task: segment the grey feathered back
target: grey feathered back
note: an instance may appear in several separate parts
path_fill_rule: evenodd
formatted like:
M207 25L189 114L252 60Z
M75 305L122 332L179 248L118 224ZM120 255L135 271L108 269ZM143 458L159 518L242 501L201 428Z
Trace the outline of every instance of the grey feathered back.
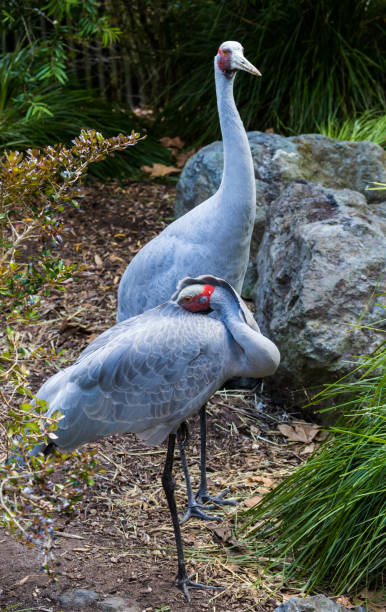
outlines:
M74 448L84 443L112 433L132 432L151 445L160 443L173 430L192 413L196 411L227 378L229 369L230 337L221 321L204 315L187 312L175 303L170 301L139 316L123 322L106 331L88 346L73 365L51 377L38 392L37 398L49 402L49 415L59 409L66 417L59 422L57 445L63 449Z
M71 449L109 434L132 432L151 445L160 443L185 420L200 408L227 379L235 375L264 375L277 367L278 352L275 346L260 333L246 306L229 283L209 275L196 278L185 278L178 284L178 290L169 301L140 315L119 323L96 338L81 354L74 364L52 376L41 388L37 395L38 399L46 401L49 405L48 416L59 410L65 417L59 421L56 444L63 449ZM215 288L211 298L211 313L189 312L176 302L179 291L190 284L200 285L211 284Z

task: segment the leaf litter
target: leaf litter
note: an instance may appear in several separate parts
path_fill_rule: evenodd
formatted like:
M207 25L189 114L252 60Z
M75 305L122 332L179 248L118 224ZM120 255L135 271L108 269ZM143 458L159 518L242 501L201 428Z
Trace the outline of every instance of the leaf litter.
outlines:
M0 555L1 579L0 606L37 605L58 611L57 594L69 589L86 588L108 595L130 596L136 600L141 610L155 610L167 605L172 611L272 610L291 590L281 588L281 576L263 575L264 559L252 567L239 565L232 560L231 548L241 550L244 545L233 536L240 512L259 501L262 496L299 465L301 450L317 439L321 428L310 423L292 424L282 408L269 402L259 386L251 390L226 388L216 393L208 405L208 473L212 494L229 487L229 497L242 502L236 507L222 507L215 510L225 518L221 524L190 520L182 528L187 564L201 582L226 586L226 590L218 592L192 592L192 605L186 604L181 593L171 585L177 568L173 530L161 483L165 448L149 449L131 434L110 437L90 445L96 448L103 472L97 475L95 486L86 490L75 515L63 515L56 523L56 556L58 564L57 581L53 583L41 571L38 551L22 546L3 531ZM79 264L76 278L69 280L65 292L53 292L42 299L43 316L39 321L19 330L25 344L36 357L28 363L31 385L34 391L58 368L70 364L90 341L115 322L117 286L127 264L143 245L160 232L174 216L175 186L168 184L122 182L113 181L108 183L95 182L87 186L80 211L68 208L64 213L65 232L59 255L66 262ZM189 422L191 435L187 453L193 484L196 489L199 481L199 420L197 415ZM186 494L180 462L176 456L175 470L177 506L182 517L186 506ZM168 143L179 153L184 145L176 141Z

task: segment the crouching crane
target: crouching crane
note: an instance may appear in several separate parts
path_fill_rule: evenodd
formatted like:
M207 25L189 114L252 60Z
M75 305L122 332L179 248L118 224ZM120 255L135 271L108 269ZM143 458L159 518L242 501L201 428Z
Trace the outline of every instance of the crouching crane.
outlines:
M74 364L52 376L39 390L37 398L48 402L48 416L59 410L63 415L56 432L55 446L63 450L68 450L110 434L132 432L149 445L158 445L168 437L168 446L162 481L173 524L178 556L178 570L175 582L190 602L189 588L215 588L192 582L187 575L174 493L175 484L172 474L176 438L188 417L199 410L217 389L229 378L235 376L261 377L274 373L280 361L279 351L272 342L261 334L251 314L235 290L224 280L211 276L201 276L197 278L186 278L179 283L176 292L169 301L140 315L119 323L96 338L82 353ZM42 451L46 454L52 450L52 443L47 447L37 446L32 454L36 455Z

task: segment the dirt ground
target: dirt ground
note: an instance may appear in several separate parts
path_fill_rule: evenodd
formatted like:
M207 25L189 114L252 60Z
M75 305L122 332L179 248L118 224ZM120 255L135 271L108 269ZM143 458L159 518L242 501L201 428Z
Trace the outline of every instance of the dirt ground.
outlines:
M104 472L97 475L95 485L87 490L74 515L61 517L56 524L55 556L57 560L57 578L53 583L40 569L41 560L37 551L22 545L0 530L0 610L37 610L57 612L63 609L58 598L61 593L78 588L95 590L103 596L114 594L135 602L140 610L165 612L172 611L272 610L290 591L280 588L280 576L265 580L262 574L264 563L258 558L254 567L241 566L237 560L245 547L234 530L243 511L299 464L310 450L303 445L287 441L277 429L278 424L288 421L288 415L265 396L261 383L253 390L228 389L217 392L208 408L208 470L211 492L219 492L229 486L231 497L240 501L237 507L226 507L217 511L224 519L222 523L189 520L182 528L187 564L200 582L227 587L222 591L192 591L192 604L187 605L182 594L173 585L176 568L176 556L172 526L160 479L166 448L148 449L132 435L110 437L94 445ZM151 238L160 232L173 216L175 189L173 185L128 183L123 185L113 182L107 185L96 183L88 187L80 212L68 208L63 222L66 228L60 256L68 263L78 262L81 268L76 277L68 282L66 293L54 292L44 300L42 320L21 332L30 346L43 346L46 351L41 359L31 364L31 381L34 391L62 362L70 363L93 338L114 323L118 282L129 260ZM199 472L198 415L190 422L191 438L187 452L194 486L198 486ZM175 463L177 509L184 513L186 496L179 458ZM88 609L99 610L97 603Z

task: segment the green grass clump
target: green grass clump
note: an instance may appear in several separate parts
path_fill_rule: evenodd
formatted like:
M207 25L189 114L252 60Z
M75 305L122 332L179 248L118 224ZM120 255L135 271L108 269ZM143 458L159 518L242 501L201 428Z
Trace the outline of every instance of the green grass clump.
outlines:
M290 579L302 580L304 590L311 590L328 585L336 594L355 591L363 586L378 588L383 584L386 557L386 341L375 352L362 359L354 372L326 389L317 399L335 398L335 407L343 413L325 441L304 465L272 491L256 506L246 512L241 530L247 538L250 553L247 557L247 563L258 562L259 557L269 557L269 567L281 568L284 582Z
M334 119L329 119L326 124L322 125L319 130L322 135L343 140L360 141L364 140L374 142L382 146L386 146L386 114L382 114L374 111L366 111L354 118L348 119L340 123Z

